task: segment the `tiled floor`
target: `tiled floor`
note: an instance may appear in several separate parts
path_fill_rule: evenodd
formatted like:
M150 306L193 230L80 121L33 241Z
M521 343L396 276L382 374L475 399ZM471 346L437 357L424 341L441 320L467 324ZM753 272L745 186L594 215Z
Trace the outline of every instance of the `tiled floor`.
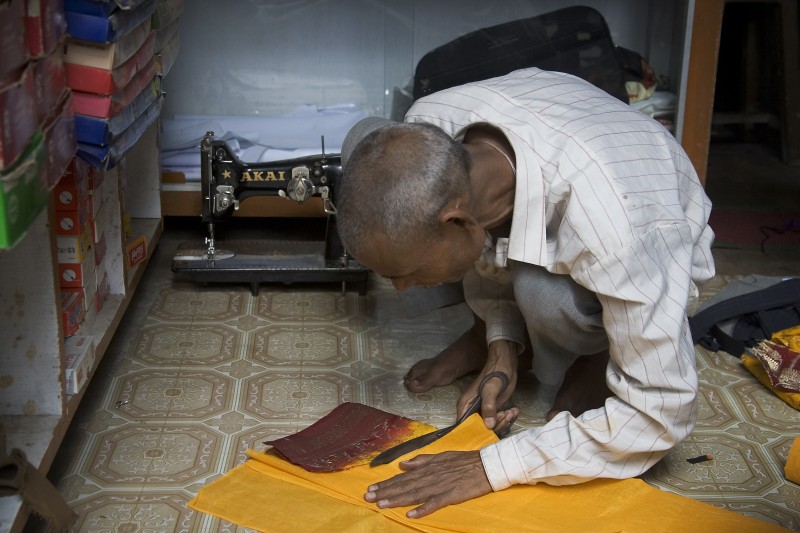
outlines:
M178 244L187 238L186 228L167 221L165 233L125 320L92 381L80 411L50 474L79 517L79 532L208 532L245 530L188 509L186 503L204 485L243 461L247 447L263 448L262 441L293 433L309 425L343 401L360 402L436 425L451 424L455 414L455 402L466 381L423 394L407 393L400 379L412 361L435 354L469 326L469 312L462 306L440 310L418 318L407 318L393 289L385 281L372 280L367 296L341 292L340 287L266 286L254 297L247 286L197 284L172 279L171 258ZM757 383L732 356L696 350L702 387L699 423L693 435L643 477L652 485L800 531L800 486L784 481L783 468L791 441L800 434L800 412L794 411ZM768 256L752 250L717 250L720 275L703 289L706 298L739 274L800 274L797 251L785 250ZM523 379L514 397L522 411L519 428L541 424L554 391ZM749 182L730 174L713 174L728 158L723 150L713 159L708 193L726 202L733 189ZM800 175L797 169L779 185L795 197ZM685 458L711 453L714 461L690 465Z

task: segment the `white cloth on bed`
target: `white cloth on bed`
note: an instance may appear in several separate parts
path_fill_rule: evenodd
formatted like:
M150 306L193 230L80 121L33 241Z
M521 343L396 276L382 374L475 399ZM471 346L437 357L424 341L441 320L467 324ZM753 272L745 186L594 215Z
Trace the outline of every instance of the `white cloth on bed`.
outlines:
M323 136L325 154L339 154L345 136L354 124L370 115L365 109L351 104L345 104L322 108L312 105L300 106L290 114L279 116L191 116L185 115L162 119L161 148L161 163L163 172L182 172L187 181L198 181L200 177L200 156L199 145L206 132L213 131L216 139L225 140L239 159L246 162L269 162L323 153Z

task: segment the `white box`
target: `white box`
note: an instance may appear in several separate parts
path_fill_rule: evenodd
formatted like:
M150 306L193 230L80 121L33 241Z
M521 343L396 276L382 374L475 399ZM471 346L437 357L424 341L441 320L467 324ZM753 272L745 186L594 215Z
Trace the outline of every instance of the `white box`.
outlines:
M80 235L62 235L56 236L57 246L57 255L59 263L81 263L92 251L91 247L92 243L92 230L88 225Z
M65 362L66 394L77 394L87 382L93 367L95 358L94 343L93 337L89 336L72 336L66 338L64 350Z

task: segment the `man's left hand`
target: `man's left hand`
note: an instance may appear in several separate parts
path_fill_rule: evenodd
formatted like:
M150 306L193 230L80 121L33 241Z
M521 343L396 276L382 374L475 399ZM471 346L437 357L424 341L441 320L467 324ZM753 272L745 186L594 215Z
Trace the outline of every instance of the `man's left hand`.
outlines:
M446 506L460 503L492 492L492 488L485 473L479 451L449 451L434 455L424 454L398 464L405 472L386 480L370 486L364 497L366 501L376 503L379 508L401 507L422 504L406 513L409 518L420 518Z

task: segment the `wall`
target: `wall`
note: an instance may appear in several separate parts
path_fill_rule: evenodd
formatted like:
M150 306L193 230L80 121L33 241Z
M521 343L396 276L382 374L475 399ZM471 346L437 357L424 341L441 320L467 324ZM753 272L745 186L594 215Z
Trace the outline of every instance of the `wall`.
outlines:
M595 8L605 16L615 43L643 54L658 72L670 76L672 92L677 92L681 66L684 20L687 0L585 0L581 2L550 0L229 0L224 2L209 0L187 0L180 22L181 52L164 86L167 96L162 116L187 115L264 115L283 114L302 104L331 105L351 102L368 108L373 115L391 116L394 89L407 84L419 59L433 48L476 29L548 12L568 5L581 4Z

